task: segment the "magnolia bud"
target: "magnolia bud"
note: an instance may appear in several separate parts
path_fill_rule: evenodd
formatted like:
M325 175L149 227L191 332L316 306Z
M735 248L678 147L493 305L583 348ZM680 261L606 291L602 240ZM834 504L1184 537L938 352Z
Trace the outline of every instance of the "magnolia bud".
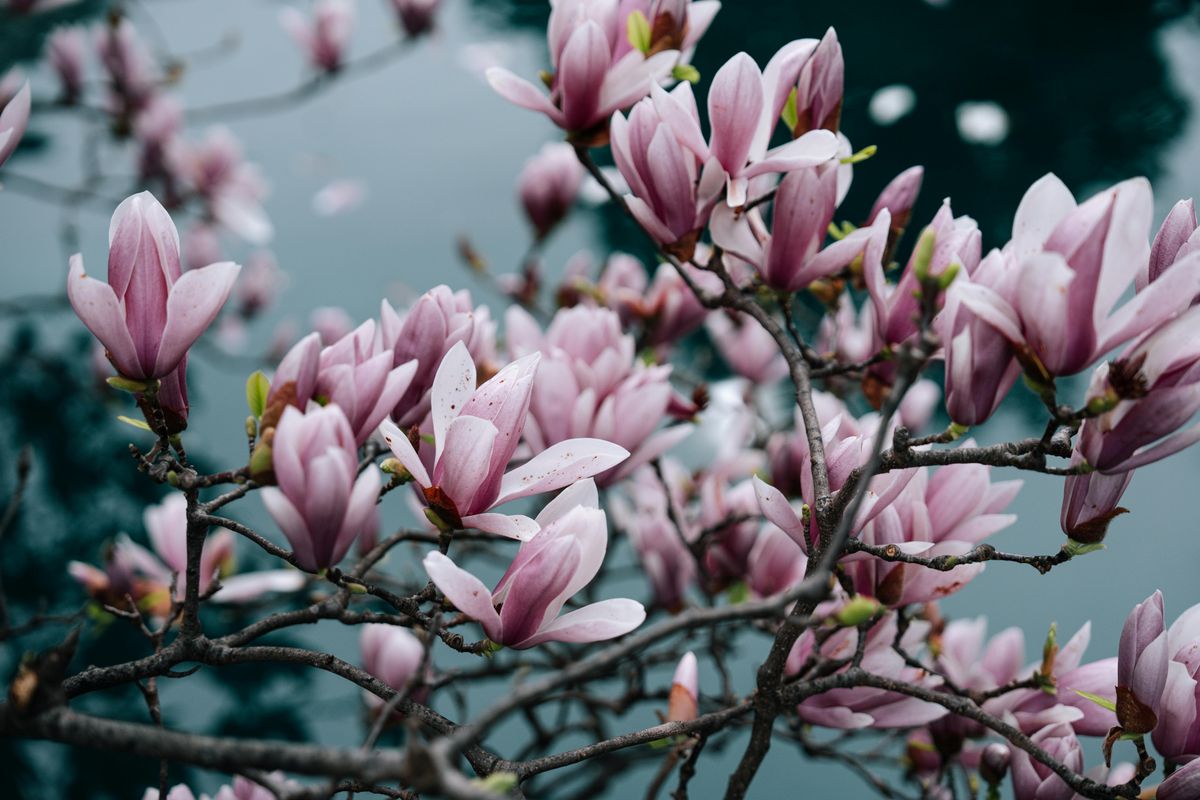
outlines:
M984 748L980 758L979 772L984 781L991 785L999 784L1007 774L1012 754L1007 746L999 743L991 743Z

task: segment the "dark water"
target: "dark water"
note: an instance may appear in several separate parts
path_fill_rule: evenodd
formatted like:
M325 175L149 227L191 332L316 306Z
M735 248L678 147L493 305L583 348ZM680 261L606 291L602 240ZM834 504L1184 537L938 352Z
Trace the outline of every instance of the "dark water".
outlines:
M740 48L764 62L781 43L836 25L848 62L843 128L857 147L877 143L880 154L859 168L844 215L858 219L892 175L915 162L928 169L917 220L927 219L944 195L980 222L987 247L1002 244L1016 204L1028 183L1052 169L1079 193L1137 173L1154 180L1160 213L1200 185L1200 131L1192 111L1200 97L1200 26L1189 4L1138 2L951 2L936 7L917 0L877 0L855 3L729 2L699 49L695 64L707 77ZM291 280L280 308L250 329L253 353L265 349L275 323L290 314L301 326L316 306L340 305L358 319L375 313L380 295L400 302L439 282L471 287L479 299L494 300L453 255L457 238L466 233L499 273L516 267L528 235L513 199L513 181L524 159L555 133L542 118L499 101L463 62L502 56L516 72L531 76L544 64L544 2L447 2L439 34L380 70L344 81L333 90L285 111L229 123L273 185L266 207L277 228L272 248ZM53 610L75 607L79 594L62 576L67 559L93 560L118 530L141 537L140 512L155 492L119 459L129 436L88 385L86 336L70 314L48 311L0 320L0 499L9 496L16 450L29 443L36 453L32 492L4 546L0 567L18 619L34 612L43 596ZM949 614L987 614L993 630L1016 624L1027 630L1030 655L1052 619L1067 633L1093 619L1093 658L1112 654L1126 610L1159 586L1172 616L1200 599L1195 580L1200 544L1190 502L1200 471L1200 450L1139 472L1106 551L1068 565L1047 578L996 564L945 607ZM346 744L361 741L357 691L327 675L276 667L244 667L200 676L163 691L167 724L192 730ZM147 8L161 31L160 45L180 54L208 50L231 30L241 33L241 45L221 58L199 58L184 77L182 94L188 106L273 93L301 79L301 62L277 23L277 3L185 1L131 4L134 20L147 31ZM0 797L135 798L156 779L156 765L107 753L0 742ZM14 186L0 194L0 300L58 292L66 271L60 207L27 197ZM241 457L244 365L199 354L193 361L193 422L188 444L209 466L231 466ZM82 127L66 115L35 117L27 143L8 169L68 186L79 174ZM808 762L782 742L769 755L754 796L861 796L866 790L836 766ZM1022 521L993 540L1005 550L1048 553L1058 546L1059 482L1029 478L1019 501ZM622 219L585 210L575 214L545 250L552 271L580 247L646 249ZM955 109L965 101L994 101L1006 110L1011 130L998 146L967 144L955 129ZM76 667L143 654L145 644L118 625L88 630ZM339 217L316 217L310 207L313 193L335 177L362 180L369 190L365 204ZM45 26L0 15L0 67L37 54ZM899 82L915 90L916 107L892 127L875 124L865 109L876 89ZM1019 393L978 437L990 442L1025 434L1036 422L1037 405ZM709 752L693 785L693 797L717 797L743 739L731 735L723 752ZM383 3L362 2L353 50L363 54L389 40L392 28ZM95 269L104 261L107 213L81 212L77 244ZM293 639L357 659L354 633L324 624ZM81 708L141 720L145 712L136 691L87 698ZM605 796L637 795L655 766L637 752L638 767L613 771ZM748 691L766 643L746 638L737 656L739 690ZM0 651L0 669L7 678L22 650L48 643L32 635ZM175 767L173 777L212 790L221 777ZM257 499L237 511L249 523L265 522ZM114 144L103 152L122 173L130 155ZM389 568L411 576L417 559L399 553ZM99 3L56 12L54 18L98 13ZM51 91L49 74L32 68L35 90ZM624 720L630 729L655 722L647 711ZM534 796L555 795L562 786L553 781L534 787ZM401 524L405 513L393 502L384 523ZM1099 762L1099 743L1086 742L1089 765ZM444 697L438 706L454 718L465 715ZM469 699L476 709L500 683ZM231 256L243 259L248 248L229 241ZM707 674L701 688L716 690L716 676Z

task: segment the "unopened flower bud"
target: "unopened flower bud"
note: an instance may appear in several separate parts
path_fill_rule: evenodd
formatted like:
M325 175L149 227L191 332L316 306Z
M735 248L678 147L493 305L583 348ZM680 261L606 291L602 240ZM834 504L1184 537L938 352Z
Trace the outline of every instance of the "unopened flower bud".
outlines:
M698 671L697 660L693 652L689 651L680 660L675 672L669 694L667 720L673 722L685 722L694 720L698 715Z
M843 606L837 613L835 618L840 625L847 627L854 627L865 623L873 618L882 607L878 599L861 595L856 595Z
M981 755L979 768L980 774L984 781L991 785L999 784L1007 774L1012 754L1007 746L999 743L991 743L985 747Z

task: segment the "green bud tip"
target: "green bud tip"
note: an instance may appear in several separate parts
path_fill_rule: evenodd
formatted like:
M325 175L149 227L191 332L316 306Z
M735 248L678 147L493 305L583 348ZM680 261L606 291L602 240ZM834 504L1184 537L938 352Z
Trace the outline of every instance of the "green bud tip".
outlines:
M854 627L865 623L874 617L883 607L877 599L860 595L856 595L838 611L835 618L840 625L847 627Z
M106 379L108 385L118 390L133 393L144 393L149 391L153 388L157 388L158 380L142 381L135 380L119 376L113 376Z
M914 275L923 283L928 277L936 241L936 234L932 228L927 227L922 232L917 242L914 252Z
M490 774L484 778L480 779L476 779L473 781L486 790L501 794L507 794L513 791L517 786L519 782L518 776L515 772L498 771Z
M439 531L446 532L450 532L454 529L432 508L426 508L424 512L426 517Z
M949 265L938 277L938 287L941 291L945 291L955 280L961 269L961 265L956 262Z
M685 81L696 85L701 80L701 75L698 69L692 65L688 64L682 64L674 67L672 71L672 77L679 81Z
M652 35L651 25L645 14L639 10L634 10L627 18L627 37L632 47L645 55L649 53L652 43L651 39Z

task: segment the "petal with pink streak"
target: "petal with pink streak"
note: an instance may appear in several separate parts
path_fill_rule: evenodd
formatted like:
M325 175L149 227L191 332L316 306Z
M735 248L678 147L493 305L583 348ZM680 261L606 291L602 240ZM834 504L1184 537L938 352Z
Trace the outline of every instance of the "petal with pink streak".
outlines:
M124 316L114 291L108 284L85 275L81 254L76 254L70 258L70 270L67 282L68 298L78 317L106 349L118 370L127 377L140 379L148 377L142 371L138 361L135 345L125 324Z
M746 163L763 111L763 76L754 60L743 51L729 59L714 76L708 95L708 107L711 130L710 147L712 154L731 175L740 175Z
M228 297L241 267L231 262L222 262L184 273L171 288L167 303L167 317L155 363L156 376L166 375L175 368L191 346L214 320Z
M274 487L265 487L260 493L264 506L283 532L292 547L297 560L304 569L315 572L320 568L315 561L311 536L303 517L283 492Z
M472 514L486 509L476 507L475 499L488 473L493 450L498 434L496 426L486 420L471 416L459 416L450 422L445 431L445 444L434 471L433 483L452 499L460 514Z

